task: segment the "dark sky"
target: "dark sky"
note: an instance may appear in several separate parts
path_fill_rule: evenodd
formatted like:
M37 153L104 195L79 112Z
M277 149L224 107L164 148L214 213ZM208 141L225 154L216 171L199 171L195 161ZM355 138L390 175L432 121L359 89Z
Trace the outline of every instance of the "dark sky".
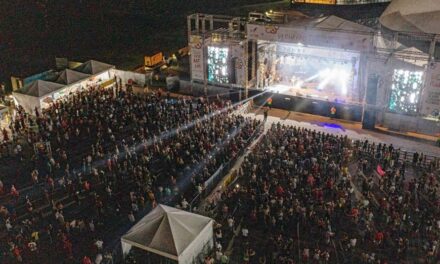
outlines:
M0 6L0 82L8 81L11 75L21 77L40 72L53 67L56 56L68 58L74 60L99 59L109 63L120 64L130 64L142 63L142 54L147 55L162 50L175 49L186 45L186 15L197 12L213 12L219 14L225 14L231 8L239 4L251 4L265 0L70 0L66 1L54 0L4 0Z

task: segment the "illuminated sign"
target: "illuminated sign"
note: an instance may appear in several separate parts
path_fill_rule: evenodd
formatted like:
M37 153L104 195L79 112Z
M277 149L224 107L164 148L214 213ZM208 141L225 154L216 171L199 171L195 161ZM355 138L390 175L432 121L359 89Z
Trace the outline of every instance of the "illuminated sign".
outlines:
M299 43L311 45L330 47L348 50L359 51L370 51L373 46L373 37L364 33L360 34L350 33L352 32L327 31L318 29L314 30L291 27L286 27L270 25L248 24L247 31L247 37L251 40L263 40L276 42L293 43Z
M162 62L163 60L163 53L161 52L158 53L152 56L144 56L145 66L150 67L154 66Z
M333 5L337 4L336 3L336 0L295 0L292 2L297 3L301 3L316 4Z

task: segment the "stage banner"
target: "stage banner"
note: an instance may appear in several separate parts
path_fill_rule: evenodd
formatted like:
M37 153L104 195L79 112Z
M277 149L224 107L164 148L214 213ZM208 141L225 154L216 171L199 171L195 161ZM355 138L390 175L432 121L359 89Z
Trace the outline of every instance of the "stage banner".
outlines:
M203 49L202 36L193 35L190 37L190 41L189 45L190 49L191 72L191 78L194 80L203 80L204 78L203 59Z
M263 40L276 42L293 43L299 43L324 47L329 47L363 52L367 52L371 50L373 46L373 35L369 35L365 33L354 33L325 30L315 29L307 29L291 27L284 27L277 25L266 25L248 24L247 31L248 39L257 40Z
M434 115L436 113L440 112L440 63L433 63L428 66L426 73L425 86L422 92L421 111L422 115Z
M232 46L232 52L231 56L235 61L235 83L241 87L245 87L246 85L246 79L247 69L245 59L245 50L243 46L237 43L236 45Z

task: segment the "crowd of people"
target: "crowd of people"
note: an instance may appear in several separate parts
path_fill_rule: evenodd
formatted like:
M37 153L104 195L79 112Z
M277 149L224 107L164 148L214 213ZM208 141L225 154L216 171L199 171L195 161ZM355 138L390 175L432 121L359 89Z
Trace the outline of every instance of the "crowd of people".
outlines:
M2 175L0 199L0 263L97 263L111 262L111 253L104 250L132 224L160 202L189 210L191 199L205 188L204 183L222 163L234 158L258 128L259 121L234 114L234 109L230 102L218 100L175 98L159 93L138 95L118 85L108 89L94 87L71 95L41 112L36 109L33 116L19 108L11 127L11 133L5 132L13 141L14 149L19 149L8 159L19 166Z
M4 128L0 161L4 170L0 178L0 263L112 263L112 244L134 223L160 202L186 210L194 210L192 200L204 191L207 181L221 165L236 159L260 130L261 122L236 113L230 102L219 100L176 98L161 93L135 94L129 87L122 89L121 84L107 89L95 87L70 95L41 112L37 108L32 115L19 108L8 131ZM216 244L213 258L206 256L206 263L384 263L434 263L439 260L440 208L438 173L440 162L437 158L429 160L424 154L415 153L411 157L390 145L359 141L302 128L286 126L279 123L272 125L246 158L238 172L238 182L211 204L219 224L215 231ZM235 241L231 260L226 254L225 248L234 235Z
M332 135L303 128L287 126L274 123L253 150L246 158L240 171L241 179L217 201L213 200L218 221L223 226L218 228L217 251L225 247L224 236L235 236L232 255L236 263L277 263L282 264L305 263L439 263L440 213L439 181L438 174L439 164L438 159L428 161L417 152L410 161L411 157L402 157L401 152L392 145L378 144L366 141L353 141L345 137Z

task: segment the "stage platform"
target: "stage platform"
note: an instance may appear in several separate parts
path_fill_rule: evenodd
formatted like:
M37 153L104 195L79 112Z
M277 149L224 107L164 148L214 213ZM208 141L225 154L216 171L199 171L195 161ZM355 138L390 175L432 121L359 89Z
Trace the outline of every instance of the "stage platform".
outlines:
M268 98L272 98L272 107L290 111L300 112L327 117L330 115L330 109L334 106L336 109L336 114L335 118L351 121L360 122L362 121L362 105L360 104L349 103L331 96L328 100L315 97L312 95L298 96L289 91L284 91L276 92L272 89L270 89L265 92L260 90L249 90L249 96L264 92L263 96L259 96L253 101L257 105L264 105Z

